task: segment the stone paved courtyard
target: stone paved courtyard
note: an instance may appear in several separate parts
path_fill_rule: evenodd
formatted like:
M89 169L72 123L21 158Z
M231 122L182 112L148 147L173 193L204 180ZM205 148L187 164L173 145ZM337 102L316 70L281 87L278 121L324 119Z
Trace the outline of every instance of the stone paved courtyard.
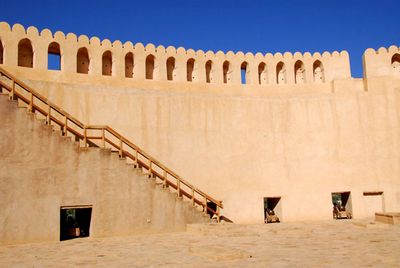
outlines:
M209 225L190 225L186 233L177 233L107 238L92 238L78 239L60 242L43 243L7 246L0 247L0 267L73 267L77 266L88 267L244 267L363 267L400 267L400 226L388 225L363 221L347 220L335 221L304 223L287 223L263 225L235 225L231 224Z

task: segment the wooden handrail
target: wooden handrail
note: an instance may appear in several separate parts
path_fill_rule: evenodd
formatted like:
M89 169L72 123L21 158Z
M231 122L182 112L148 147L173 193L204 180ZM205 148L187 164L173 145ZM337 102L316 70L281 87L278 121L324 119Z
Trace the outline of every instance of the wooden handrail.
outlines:
M105 147L106 143L119 152L120 157L127 157L134 161L139 167L148 171L150 176L161 180L164 186L169 186L176 190L179 197L184 197L189 199L194 206L196 204L202 207L205 213L209 212L217 215L217 220L220 221L220 211L223 207L222 201L218 201L197 188L170 169L112 128L106 125L86 125L53 103L26 84L15 77L7 71L0 67L0 75L9 79L12 84L11 86L0 79L0 89L3 88L9 91L10 98L15 99L19 99L28 105L30 112L38 112L45 117L48 124L52 122L61 127L64 136L71 132L77 139L84 141L84 146ZM29 98L25 97L22 93L18 92L16 86L18 86L30 94ZM100 136L86 134L88 130L97 131L102 131ZM207 205L207 202L211 202L217 205L217 210L215 211ZM40 107L35 101L36 100L47 106L47 110ZM126 146L135 152L134 155L124 149ZM77 126L81 131L72 128L70 122ZM63 117L63 120L58 119L53 111ZM106 137L107 134L112 136L116 142ZM96 141L100 140L102 144L98 145ZM139 155L143 157L144 161L139 159ZM155 168L162 171L160 175ZM185 190L182 186L186 186L189 191ZM195 196L197 193L200 199Z

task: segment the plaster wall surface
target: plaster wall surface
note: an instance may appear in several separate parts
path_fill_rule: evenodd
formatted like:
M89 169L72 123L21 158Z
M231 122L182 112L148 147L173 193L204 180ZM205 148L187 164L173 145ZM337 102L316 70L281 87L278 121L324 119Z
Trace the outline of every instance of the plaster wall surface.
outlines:
M244 92L240 89L212 90L155 89L151 90L85 84L80 82L72 83L36 80L25 80L31 85L79 118L91 124L110 124L188 180L214 197L225 202L223 214L236 222L249 223L263 222L263 198L281 196L282 219L286 221L328 219L332 217L331 192L351 191L352 209L355 218L369 217L368 203L363 196L363 191L384 191L384 208L389 211L399 210L400 199L399 170L399 91L392 86L399 84L397 79L376 78L368 81L369 91L364 90L365 82L357 79L336 81L327 87L300 86L278 90ZM25 69L18 68L12 72L23 78Z
M70 34L55 33L30 27L26 30L20 25L10 27L3 23L0 32L4 45L4 67L77 118L90 124L107 124L116 129L189 181L215 198L224 202L223 214L238 223L255 223L264 221L263 197L281 197L282 221L332 219L332 192L351 192L351 208L355 218L370 218L370 205L363 195L364 192L383 192L383 210L395 211L400 209L399 148L399 100L400 76L393 72L373 72L393 68L390 58L395 54L395 46L388 49L391 54L381 61L370 56L372 50L367 50L364 56L365 79L351 79L347 52L313 53L255 54L208 52L159 47L148 45L114 42ZM33 68L18 67L16 63L16 42L22 38L30 38L35 54ZM46 71L46 48L54 40L61 44L61 71ZM207 84L205 68L199 68L192 82L185 81L186 62L192 55L200 67L211 59L216 66L211 73L211 82ZM90 57L89 74L76 74L76 51L83 46L87 47ZM102 75L102 53L111 49L115 58L111 77ZM131 51L134 55L133 78L124 78L122 55ZM268 84L253 83L258 79L254 74L261 61L266 61L268 72ZM239 75L244 56L253 72L245 85L240 83ZM324 82L318 84L313 78L313 65L318 59L324 66ZM146 57L150 54L155 55L153 79L145 79ZM277 68L281 61L286 67L286 84L276 84ZM295 67L299 59L304 64L303 83L296 83ZM175 56L175 69L168 70L167 63L170 56ZM223 68L227 60L229 68L224 77ZM175 79L168 81L167 74Z
M234 52L230 51L226 53L219 51L215 52L171 47L155 46L151 44L144 45L140 43L133 44L129 42L122 43L118 40L112 42L108 39L102 40L96 37L88 37L84 35L77 36L72 33L65 34L59 31L54 34L47 29L40 31L32 26L25 28L19 24L11 26L5 22L0 22L0 41L4 49L4 64L14 66L28 66L40 70L47 70L49 47L59 46L60 66L63 73L70 74L82 72L92 75L105 75L125 80L145 80L168 81L192 83L211 84L242 85L241 69L245 66L246 85L253 86L278 85L292 85L298 83L316 84L328 82L338 79L350 78L350 67L348 53L344 51L307 53L294 52L293 54L289 52L272 54ZM85 51L85 58L80 57L82 50ZM209 63L209 72L205 71L207 63ZM276 66L284 66L278 71ZM297 63L302 68L296 68ZM189 61L192 67L188 68Z
M381 76L400 76L400 50L398 46L393 45L388 48L381 47L377 50L370 48L366 50L363 56L364 70L364 77L367 78Z
M0 96L0 212L0 244L9 244L44 241L58 241L60 234L60 207L89 205L93 206L90 235L94 237L178 231L185 230L187 223L200 222L208 222L207 218L200 211L178 198L168 190L158 186L139 171L106 150L94 149L83 149L69 139L62 137L41 122L34 119L34 115L26 113L26 109L17 108L16 103L9 102L6 96Z

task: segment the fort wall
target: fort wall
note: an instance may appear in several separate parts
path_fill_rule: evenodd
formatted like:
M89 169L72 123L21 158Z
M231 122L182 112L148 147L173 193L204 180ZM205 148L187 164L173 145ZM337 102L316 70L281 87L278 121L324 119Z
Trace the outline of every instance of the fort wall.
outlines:
M382 47L377 50L370 48L366 50L363 56L364 73L364 77L367 78L383 76L400 76L400 51L399 47L395 46L391 46L387 48Z
M263 197L280 197L282 203L280 215L284 221L332 219L332 192L351 192L352 211L355 218L372 218L369 193L380 193L380 211L400 211L399 129L400 89L399 76L370 71L364 79L351 79L347 52L291 54L251 54L196 51L137 44L114 42L70 34L54 33L44 30L39 34L35 28L24 29L18 25L10 29L3 22L0 37L5 46L4 67L81 120L90 124L108 124L136 143L179 174L211 195L224 202L223 214L238 223L261 223L264 219ZM36 54L31 68L17 66L17 43L28 35ZM61 71L47 70L47 47L55 40L60 44L62 62ZM90 56L88 74L77 73L77 54L80 47L86 47ZM133 78L126 77L125 58L130 51L134 55ZM102 73L109 73L102 62L105 51L112 51L111 77ZM373 62L368 51L364 57L367 70L389 61ZM248 63L248 83L241 84L242 62ZM188 81L188 59L194 59L192 81ZM258 72L260 64L265 62L267 73ZM145 79L150 73L148 68L154 71L152 79ZM316 74L324 78L323 82L314 80ZM313 72L314 66L324 66L317 72ZM210 72L207 63L210 59L213 64ZM7 52L7 46L12 46L14 52ZM286 83L277 84L280 79L286 79ZM110 62L108 53L104 62ZM323 65L314 65L317 60ZM169 59L172 55L175 61Z
M53 132L50 127L35 119L33 114L27 114L25 109L17 108L16 103L9 102L6 96L0 96L0 111L2 115L0 119L0 165L0 245L44 241L60 241L60 207L75 207L88 206L92 207L92 213L90 229L90 237L98 237L180 231L185 230L187 223L202 223L210 221L201 211L178 198L175 193L156 185L154 180L150 179L139 170L119 159L118 155L112 155L108 150L80 148L69 139Z
M107 39L101 41L96 37L89 38L84 35L78 37L71 33L65 34L61 32L52 33L47 29L40 31L32 26L25 29L21 24L16 24L11 27L3 21L0 25L0 38L4 52L3 63L9 66L24 66L39 70L48 70L48 53L60 55L60 74L67 74L85 73L95 76L110 76L125 80L129 79L211 84L242 85L264 86L271 85L316 84L331 82L336 79L346 79L351 77L350 71L349 58L346 51L329 53L297 53L256 54L230 51L226 53L188 49L160 46L156 47L152 44L144 45L140 43L133 44L129 41L122 44L119 40L112 42Z

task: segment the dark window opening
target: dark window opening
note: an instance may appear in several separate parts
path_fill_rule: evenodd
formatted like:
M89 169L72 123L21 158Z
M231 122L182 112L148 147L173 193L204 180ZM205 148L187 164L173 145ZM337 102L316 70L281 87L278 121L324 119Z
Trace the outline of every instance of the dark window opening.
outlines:
M261 85L267 84L266 68L266 64L264 63L260 63L258 67L258 83Z
M30 40L26 38L24 39L22 39L18 44L18 66L24 67L33 68L33 59L34 55L32 45Z
M335 192L331 194L332 198L333 210L333 219L351 219L352 217L352 209L351 196L351 192Z
M207 209L208 207L207 214L209 215L210 219L213 217L217 210L217 205L213 202L207 202Z
M0 64L3 64L4 52L3 44L2 43L0 39Z
M278 85L281 84L286 84L286 68L284 63L283 62L279 62L276 67L276 81Z
M247 72L248 66L247 62L243 62L241 65L241 83L243 84L247 84L248 82L248 76L247 78L248 73Z
M226 60L223 64L223 83L228 84L226 83L230 82L230 63L227 61Z
M206 74L206 83L211 83L212 81L211 73L212 71L212 61L208 60L210 61L207 61L205 66Z
M146 73L146 79L153 79L154 77L155 61L155 57L152 55L148 55L146 59L146 65L145 63Z
M53 42L49 45L48 50L48 70L61 70L61 53L59 44L55 42Z
M394 54L391 60L391 64L394 72L396 74L400 74L400 54L396 54L398 53Z
M113 75L112 74L112 53L109 51L105 51L102 56L102 75L109 76Z
M189 59L187 62L187 81L189 81L190 82L195 80L194 73L194 68L195 60L193 59Z
M281 221L282 215L281 201L281 197L265 197L264 200L264 222L267 223L278 223Z
M89 237L90 233L90 228L92 208L93 207L87 206L83 207L61 207L60 212L60 241L83 237Z
M133 76L134 64L134 59L133 54L134 53L130 52L125 55L125 77L130 78L134 77Z
M88 52L87 48L83 47L79 49L77 53L77 73L87 74L89 73L90 61Z
M173 57L169 57L171 58L168 58L166 63L167 71L167 80L169 81L173 81L175 77L175 59Z

